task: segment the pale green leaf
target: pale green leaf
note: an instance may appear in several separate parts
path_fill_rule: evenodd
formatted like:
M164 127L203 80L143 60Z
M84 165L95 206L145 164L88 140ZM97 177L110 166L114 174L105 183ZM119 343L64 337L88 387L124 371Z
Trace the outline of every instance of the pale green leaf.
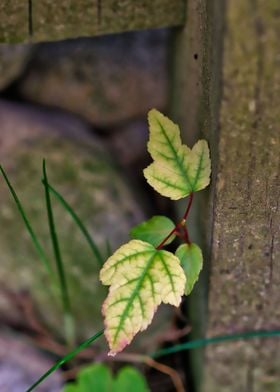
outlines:
M190 163L188 169L188 177L192 185L192 192L195 192L205 188L210 183L211 165L208 145L205 140L199 140L193 147L191 151L190 158Z
M190 294L195 284L198 279L200 271L201 271L203 262L203 258L201 250L196 244L192 243L193 244L183 244L176 250L176 255L179 259L187 277L185 289L185 293L186 295Z
M139 371L131 366L125 366L118 372L116 377L113 377L109 368L103 364L92 364L81 369L78 373L76 382L67 383L63 388L63 392L139 392L150 392L145 379Z
M113 392L149 392L149 389L146 381L142 374L137 370L134 368L130 366L126 366L120 370L114 382L113 387Z
M148 150L152 157L154 162L144 170L144 175L148 182L157 192L174 200L180 199L186 197L192 192L196 192L206 187L210 181L210 175L211 169L208 146L206 140L199 140L192 149L182 143L180 135L179 127L157 110L153 109L148 114L150 137L148 144Z
M137 239L148 242L156 247L162 242L175 227L174 223L168 218L164 216L153 216L152 218L138 225L131 229L130 235L133 239ZM172 235L164 244L168 244L172 242L176 235Z
M87 392L91 391L108 392L112 392L113 382L113 378L110 369L106 366L102 364L94 364L84 368L80 370L77 377L77 382L73 383L66 384L63 391L66 392Z
M77 386L73 383L69 383L65 385L63 389L63 392L78 392Z
M138 240L131 240L130 242L120 247L107 261L104 265L100 273L100 278L103 284L107 285L111 285L108 296L103 305L103 313L105 317L105 334L110 347L110 355L114 355L125 347L139 331L145 330L150 323L157 308L162 302L178 306L184 293L186 277L177 257L171 253L164 250L158 250L152 245L146 242Z
M110 392L112 388L112 377L111 372L109 368L102 364L95 364L82 369L79 373L78 378L79 392L95 391L99 391Z

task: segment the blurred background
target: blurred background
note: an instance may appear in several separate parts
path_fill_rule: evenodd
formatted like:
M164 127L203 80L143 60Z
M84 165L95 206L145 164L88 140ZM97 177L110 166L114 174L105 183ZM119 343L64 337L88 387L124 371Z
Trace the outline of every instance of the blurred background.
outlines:
M49 43L0 45L0 152L1 162L23 205L34 229L51 260L53 258L42 184L42 158L46 159L50 184L63 196L83 221L95 241L104 260L118 247L129 239L129 229L154 214L161 213L172 215L172 207L164 199L157 196L145 182L142 171L149 162L146 146L148 138L147 111L154 107L166 113L168 104L171 30L165 29L130 32L93 38L83 38ZM63 317L59 292L52 286L36 253L7 187L1 177L0 244L1 253L0 274L1 295L0 300L0 342L0 391L23 391L50 365L56 356L65 354L63 343ZM98 279L99 265L78 228L57 200L53 200L55 220L66 272L73 312L77 321L75 335L77 344L102 328L101 306L107 292ZM178 320L181 328L186 326L184 316L165 306L158 313L151 327L137 338L129 351L147 354L170 339L176 340L187 332L177 330ZM171 391L175 388L170 377L142 367L146 372L151 390ZM76 372L70 371L50 377L38 390L50 392L60 390L64 378L73 378ZM168 362L177 368L181 378L186 376L181 356L177 355ZM106 352L107 348L103 338L99 340L92 352L92 358Z
M136 338L123 357L108 361L106 340L102 337L40 385L37 391L52 392L63 390L64 381L74 380L82 365L100 361L108 364L116 375L122 364L130 363L141 371L152 391L257 392L278 392L280 388L279 305L280 266L279 152L280 58L279 54L280 16L280 0L171 0L82 0L41 1L1 0L0 5L0 89L0 160L25 209L28 218L52 266L56 269L50 237L42 177L42 159L45 157L49 183L67 201L82 221L97 245L98 255L92 249L61 201L52 191L54 215L75 323L74 344L78 344L102 328L101 305L107 293L97 278L101 264L121 244L128 240L130 228L152 215L163 213L172 218L182 215L183 204L169 202L155 194L143 178L143 169L151 161L146 149L148 136L147 111L153 107L169 115L181 128L183 141L191 146L200 138L206 139L210 146L212 166L211 186L195 197L188 225L191 239L203 249L204 269L191 295L184 300L179 311L167 306L159 309L151 326ZM57 360L68 352L59 286L46 273L5 182L0 175L0 392L23 392ZM191 340L223 335L224 339L245 333L259 334L263 330L270 338L235 341L207 346L206 350L200 349L176 352L144 365L142 354ZM95 38L77 38L90 35Z

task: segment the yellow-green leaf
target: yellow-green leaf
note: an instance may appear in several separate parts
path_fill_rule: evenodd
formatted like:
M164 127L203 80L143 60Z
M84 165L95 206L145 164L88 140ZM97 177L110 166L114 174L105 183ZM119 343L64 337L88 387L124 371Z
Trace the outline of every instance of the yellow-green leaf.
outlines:
M211 168L209 154L209 149L206 140L199 140L192 149L182 143L180 135L179 127L168 118L158 111L153 108L148 115L150 134L150 138L148 144L148 150L152 157L154 162L144 170L144 175L149 183L157 192L174 200L180 199L188 196L191 192L195 192L204 188L209 184Z
M177 257L171 253L164 250L158 250L152 245L146 242L139 240L131 240L130 242L120 247L107 261L104 265L100 273L100 278L103 284L107 285L111 285L108 296L103 305L103 313L105 317L105 334L110 347L110 355L114 355L128 345L137 333L146 329L151 322L155 312L160 303L168 303L172 305L179 306L181 298L184 293L186 278L184 272Z
M203 258L201 250L196 244L193 243L189 244L183 244L176 250L176 255L179 259L187 277L185 289L185 294L188 295L190 294L195 284L198 279L200 271L201 271L203 262Z

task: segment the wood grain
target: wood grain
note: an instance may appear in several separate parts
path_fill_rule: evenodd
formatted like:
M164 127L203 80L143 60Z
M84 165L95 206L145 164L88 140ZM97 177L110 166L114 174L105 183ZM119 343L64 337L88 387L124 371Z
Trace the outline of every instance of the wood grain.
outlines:
M0 6L1 13L0 14L0 42L30 42L59 40L87 36L92 36L141 29L164 27L180 25L184 23L184 16L185 0L139 0L135 1L131 0L62 0L57 2L51 0L6 1Z
M223 82L224 87L220 118L219 158L218 170L210 284L208 334L212 335L259 329L271 329L280 327L279 290L280 284L280 245L279 238L280 216L279 206L280 188L280 117L279 113L280 97L279 47L280 27L280 2L272 0L230 0L228 4L226 34L224 39ZM204 391L236 392L245 391L278 391L280 387L280 341L278 338L218 345L207 348L207 358Z
M28 4L26 1L16 0L11 1L7 0L1 0L0 5L0 43L7 43L26 42L29 38L29 27L28 8Z
M170 115L181 127L183 140L191 147L199 138L205 138L210 146L212 165L211 187L195 194L191 213L188 219L188 226L191 240L199 245L203 249L204 267L199 280L190 296L187 297L183 310L192 328L191 339L201 338L206 334L207 322L207 302L209 271L211 256L212 231L214 216L214 199L218 159L218 141L219 135L218 128L221 93L222 65L222 50L225 8L223 0L208 1L204 0L191 0L187 2L186 17L186 23L184 28L178 28L174 35L173 72L172 88L170 96ZM203 375L204 358L202 349L196 349L186 353L184 361L186 365L186 371L192 374L192 381L197 391L200 387ZM177 204L178 217L182 217L186 201Z

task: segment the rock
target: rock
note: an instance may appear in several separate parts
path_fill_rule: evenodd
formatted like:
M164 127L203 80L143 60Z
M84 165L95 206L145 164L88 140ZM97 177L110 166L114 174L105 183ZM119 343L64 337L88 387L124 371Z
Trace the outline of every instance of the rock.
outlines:
M64 120L54 114L49 122L45 113L34 115L30 109L20 109L18 113L15 105L2 104L0 111L1 128L1 160L26 210L28 216L38 236L45 246L50 258L52 258L52 250L50 242L43 190L41 183L41 175L42 157L46 158L50 181L62 194L85 223L106 259L106 241L114 249L128 239L129 228L144 218L144 214L136 203L130 190L112 163L102 145L96 138L90 137L82 127L78 128L76 123L77 136L66 134L68 124L71 132L71 116L59 132L59 125ZM33 248L32 244L6 186L1 179L1 209L0 214L1 226L5 228L0 235L1 259L1 279L9 289L17 291L30 289L45 322L60 329L61 323L61 306L60 294L54 287L42 288L48 278ZM80 325L80 337L89 336L94 329L101 327L101 307L106 291L98 281L99 265L88 249L88 245L67 213L57 201L53 200L56 223L69 284L73 308Z
M21 75L24 71L24 69L29 57L31 49L31 45L17 44L13 45L1 44L0 47L0 91L6 88Z
M53 365L54 359L52 360L47 356L37 350L28 343L18 336L11 335L6 332L0 332L0 388L1 392L21 392L26 390L44 373ZM43 384L37 387L36 391L41 392L57 392L61 391L63 380L60 370L58 370L46 379Z
M103 145L96 137L90 136L85 125L72 116L62 116L52 112L38 111L27 107L1 102L0 107L0 121L2 125L0 144L1 162L5 168L31 223L49 258L53 261L53 255L48 226L43 187L41 183L42 171L42 158L46 157L49 181L65 198L83 221L97 244L105 260L108 256L107 240L113 250L128 240L129 229L145 217L142 207L135 200L136 187L131 191L105 150ZM18 294L24 292L29 294L39 318L52 332L54 337L62 339L64 335L60 290L56 284L50 280L34 249L33 245L4 182L0 179L1 195L0 226L6 228L0 232L0 277L1 287ZM98 277L100 267L83 236L69 215L56 199L52 198L57 232L68 284L72 308L76 321L76 336L78 341L87 338L103 327L101 307L107 291L101 284ZM157 317L157 321L143 339L138 339L138 345L149 351L156 344L155 337L161 329L170 324L172 309L164 307ZM22 315L15 316L16 309L12 301L7 306L7 301L0 301L0 319L9 319L9 312L18 320L22 323ZM104 340L100 339L95 346L104 346ZM52 261L53 268L56 272L56 264Z
M91 123L99 127L106 127L115 123L119 123L135 117L146 115L147 111L152 107L163 108L167 101L167 32L163 30L151 30L153 31L134 32L91 38L87 38L35 45L29 63L18 87L22 97L34 102L65 109L82 116Z
M142 164L144 159L147 155L148 129L148 124L146 119L142 120L132 121L125 125L121 127L117 127L110 135L109 141L109 145L117 159L120 164L125 167L128 167L140 161Z

